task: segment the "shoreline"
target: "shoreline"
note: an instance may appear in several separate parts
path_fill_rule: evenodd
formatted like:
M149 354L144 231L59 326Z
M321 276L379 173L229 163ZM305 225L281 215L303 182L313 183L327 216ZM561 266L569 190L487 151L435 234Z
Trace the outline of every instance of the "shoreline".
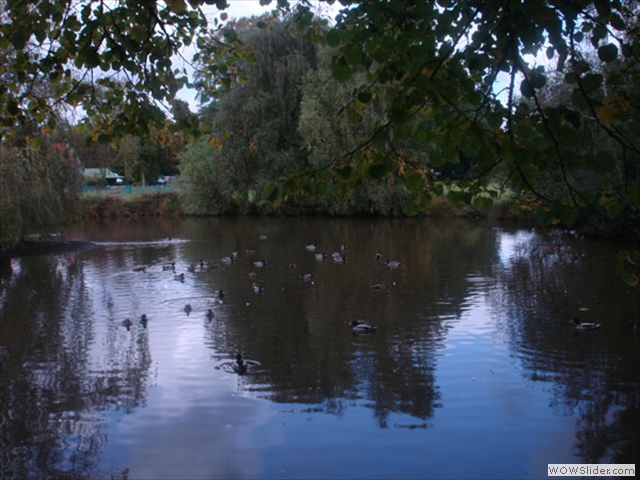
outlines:
M24 241L13 247L6 250L0 250L0 258L7 258L28 256L35 255L56 255L70 253L78 253L96 248L96 244L88 241L66 241L45 240L41 241Z

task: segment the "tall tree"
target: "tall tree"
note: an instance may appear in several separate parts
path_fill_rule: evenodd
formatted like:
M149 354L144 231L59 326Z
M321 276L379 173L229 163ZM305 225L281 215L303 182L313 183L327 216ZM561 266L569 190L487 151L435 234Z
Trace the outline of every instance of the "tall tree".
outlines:
M237 52L219 47L224 41L224 33L200 38L200 74L198 78L203 100L208 103L204 115L210 125L215 144L219 146L220 152L203 160L218 163L216 181L225 186L207 186L204 178L192 178L200 187L232 192L237 210L250 211L267 184L289 170L304 167L305 157L300 136L297 132L301 92L299 86L305 73L315 65L315 48L290 33L291 25L290 20L264 16L230 22L229 26L243 43L247 53L247 58L236 62L233 70L235 74L225 91L219 91L219 85L224 79L210 73L222 64L231 64ZM197 172L187 166L194 161L189 155L182 171L193 177Z

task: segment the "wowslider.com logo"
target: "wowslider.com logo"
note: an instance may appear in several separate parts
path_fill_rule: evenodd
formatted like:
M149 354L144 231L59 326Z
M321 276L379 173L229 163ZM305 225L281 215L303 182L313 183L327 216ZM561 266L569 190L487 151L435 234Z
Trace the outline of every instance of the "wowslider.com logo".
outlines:
M602 477L607 476L635 476L635 464L548 464L548 476L598 476Z

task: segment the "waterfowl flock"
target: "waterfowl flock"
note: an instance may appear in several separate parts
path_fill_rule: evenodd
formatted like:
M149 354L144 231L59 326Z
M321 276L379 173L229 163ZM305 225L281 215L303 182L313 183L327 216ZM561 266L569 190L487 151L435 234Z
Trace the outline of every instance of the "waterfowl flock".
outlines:
M182 266L187 273L179 272L180 266L174 261L160 265L160 270L172 272L174 280L183 283L187 282L187 274L193 274L219 269L221 265L232 268L239 258L238 251L233 251L226 255L221 256L217 262L201 259ZM258 260L254 259L259 250L252 248L245 248L244 252L249 262L249 266L256 270L248 271L248 275L251 280L250 287L256 295L261 295L265 293L265 285L259 280L257 271L268 268L268 261L263 258ZM376 331L376 326L362 320L344 320L352 333L359 335L370 334ZM302 250L308 252L312 258L318 262L322 262L327 258L328 254L320 250L317 243L303 244ZM347 263L347 252L349 248L346 243L342 243L330 256L335 264L342 265ZM398 269L402 265L399 260L386 259L382 252L378 251L375 255L375 260L390 269ZM376 291L386 291L390 284L386 281L370 283L370 289ZM312 273L301 273L296 275L300 282L314 285ZM223 290L217 290L212 293L214 301L222 302L226 295ZM214 308L206 308L204 318L210 323L215 317ZM183 312L188 316L195 310L191 303L185 303L182 308ZM146 266L134 267L135 272L143 272L152 271L152 267ZM288 265L289 270L298 270L298 261L291 261ZM139 322L145 329L148 322L147 316L143 314ZM129 330L134 323L129 319L125 319L122 324ZM242 370L243 360L237 359L234 370ZM267 234L262 234L258 237L261 242L266 242L269 238Z
M402 269L404 265L400 259L389 257L379 251L368 260L376 263L388 280L368 282L368 287L371 291L380 292L371 295L382 295L389 290L397 287L396 283L391 280L396 273L390 271ZM261 279L263 270L268 272L274 267L264 258L256 260L259 250L248 248L243 251L246 257L246 265L254 270L248 271L250 289L257 295L265 295L265 287ZM219 263L203 260L181 265L189 273L194 273L217 269L222 265L232 268L238 263L242 263L236 250L218 258ZM310 266L309 262L297 258L277 267L281 273L284 268L295 271L295 277L301 282L312 285L321 277L311 273L298 273L305 265ZM357 336L366 336L375 334L378 326L366 320L348 318L343 320L347 331ZM329 252L333 250L321 248L314 243L300 245L301 254L321 264L328 256L323 250ZM252 363L242 357L241 353L237 353L235 361L228 361L227 369L241 375L246 374ZM573 327L576 331L598 331L601 327L600 323L583 321L576 317L572 321ZM347 263L348 246L342 243L337 250L332 252L330 257L335 264L342 265ZM174 262L159 266L161 270L172 272L174 280L184 283L187 279L186 273L178 273L180 267ZM209 324L217 317L213 308L200 308L195 303L197 312L204 312L204 317ZM215 290L210 301L222 303L226 295L224 290ZM127 317L121 324L128 332L135 323ZM183 304L183 311L188 316L195 310L190 303ZM144 313L138 321L143 328L147 328L148 318ZM141 266L132 269L137 272L153 271L153 267ZM260 240L268 244L266 235L261 235ZM638 328L637 320L633 325L636 332ZM356 250L354 257L359 256ZM201 320L203 314L199 313Z

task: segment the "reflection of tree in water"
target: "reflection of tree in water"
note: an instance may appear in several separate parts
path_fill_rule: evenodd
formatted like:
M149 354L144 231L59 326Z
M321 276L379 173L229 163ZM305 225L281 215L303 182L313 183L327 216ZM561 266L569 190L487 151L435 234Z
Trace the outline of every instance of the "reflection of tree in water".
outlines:
M378 245L372 239L388 239L390 225L372 223L367 229L349 228L339 235L332 229L322 229L315 238L320 245L336 245L336 237L350 246L348 263L337 267L331 262L312 262L309 267L299 267L296 272L275 273L278 264L288 265L292 258L268 256L269 267L259 273L266 287L264 295L256 296L246 287L247 297L237 297L241 293L234 291L235 303L227 305L224 312L208 327L206 343L219 352L222 362L232 361L238 349L247 357L260 361L262 367L249 372L240 384L242 388L278 403L301 403L319 405L326 413L340 415L354 402L369 406L380 427L398 426L389 417L395 413L408 415L421 421L402 422L401 426L408 428L423 428L438 406L439 392L435 380L436 358L446 332L441 318L459 318L463 313L471 284L465 280L470 273L490 275L496 249L496 236L479 226L461 229L451 225L438 225L433 231L411 222L393 223L393 245ZM347 318L363 318L378 324L378 331L369 337L354 337L343 323ZM375 261L376 248L385 248L386 255L396 255L411 267L388 271L384 263ZM370 287L371 283L389 279L390 292L373 291ZM313 269L313 283L303 283L296 279L304 268ZM303 243L295 259L301 264L304 260ZM359 248L370 245L371 252L358 252ZM460 258L465 261L452 262L450 258ZM287 274L295 280L287 284ZM211 292L220 287L212 283ZM246 238L258 236L245 233Z
M512 255L497 273L499 284L493 299L496 308L505 311L505 321L500 326L508 335L510 344L532 381L551 382L552 407L562 415L577 415L576 454L582 462L609 463L634 463L639 454L639 435L637 430L640 398L640 357L630 319L638 317L639 292L626 287L615 274L615 249L607 249L606 245L586 242L558 233L532 236L517 245ZM603 328L597 332L576 332L569 320L577 315L586 316L585 320L603 321ZM590 307L589 311L579 312L580 307Z
M95 359L90 358L95 330L82 264L65 257L24 257L12 276L1 286L6 287L0 306L1 316L1 336L0 412L3 420L0 435L0 468L5 478L23 478L43 475L68 478L83 477L96 470L99 455L107 445L106 422L102 412L113 407L129 410L142 402L150 362L146 331L111 344L107 352L108 367L95 368Z
M388 417L391 412L401 412L423 420L433 417L436 400L440 398L435 382L435 343L433 339L438 337L432 333L424 335L427 340L414 345L410 344L400 344L390 345L385 356L375 356L377 366L372 373L367 388L370 396L374 401L374 415L383 429L388 427Z

